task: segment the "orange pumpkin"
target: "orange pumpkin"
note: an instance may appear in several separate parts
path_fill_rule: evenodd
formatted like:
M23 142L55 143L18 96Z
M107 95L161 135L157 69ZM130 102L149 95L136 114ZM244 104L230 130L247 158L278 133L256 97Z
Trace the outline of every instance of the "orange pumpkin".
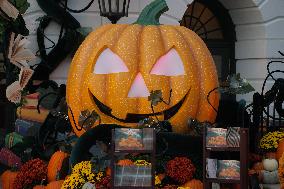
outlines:
M60 189L64 181L65 180L57 180L59 181L54 181L50 182L47 186L42 185L38 185L32 188L35 189Z
M281 157L284 151L284 140L280 140L278 144L276 155L276 159L279 160Z
M18 173L19 172L8 170L6 171L2 174L0 178L1 182L2 189L11 189L15 188L13 186L15 180Z
M184 184L183 187L189 187L191 189L203 189L203 184L200 180L194 179L193 179L189 181Z
M48 164L48 171L47 175L48 179L49 182L54 181L55 181L58 179L63 179L67 174L68 169L62 169L62 168L67 166L68 168L68 162L69 154L66 153L61 151L56 151L52 156ZM59 178L57 178L57 177L59 173Z
M171 99L169 104L161 103L154 107L155 112L160 120L169 120L173 126L173 131L179 133L190 132L187 124L190 117L202 121L214 122L216 113L207 101L206 97L209 91L218 86L218 79L215 65L212 56L201 38L192 31L182 26L162 25L158 22L160 15L168 8L165 0L156 0L143 10L137 21L133 24L117 24L105 25L92 32L81 45L73 59L70 68L67 83L67 102L71 110L69 112L73 129L78 136L82 135L86 130L81 128L78 122L80 112L86 110L95 111L100 115L101 123L110 123L130 127L137 127L137 122L144 118L153 116L151 104L147 97L150 95L150 91L161 90L163 100ZM209 99L214 108L218 109L219 97L219 92L213 92Z
M60 189L63 184L64 180L57 180L59 181L54 181L49 183L45 188L46 189Z
M133 161L132 161L129 159L121 159L123 160L119 160L117 163L117 165L124 166L134 165Z

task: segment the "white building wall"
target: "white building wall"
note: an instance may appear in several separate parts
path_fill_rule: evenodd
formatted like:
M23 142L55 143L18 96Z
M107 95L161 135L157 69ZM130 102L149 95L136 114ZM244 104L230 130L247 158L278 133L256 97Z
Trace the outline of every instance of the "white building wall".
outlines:
M278 0L221 0L224 6L228 9L233 21L236 26L237 41L236 44L236 53L235 55L237 60L236 69L242 76L248 79L251 84L255 87L256 91L261 92L263 81L267 74L266 66L269 61L274 60L284 60L278 52L279 50L284 51L284 32L280 32L284 30L284 0ZM253 93L249 94L240 96L238 98L243 98L251 102ZM284 65L277 64L270 67L273 69L279 69L284 70ZM266 88L266 89L270 89L270 88L274 82L270 79ZM283 77L283 75L278 75L278 77Z
M273 60L277 60L283 58L276 52L284 49L284 0L220 0L223 5L228 9L236 28L237 39L236 46L236 57L237 61L236 68L237 72L249 80L250 83L260 92L263 81L266 76L266 66L268 61ZM187 7L193 0L167 0L170 10L160 18L161 24L171 24L178 25ZM101 18L99 14L98 2L96 0L91 7L85 12L77 14L73 14L82 26L96 28L101 25L110 22L105 18ZM32 42L31 47L35 53L38 48L36 42L36 37L35 32L38 24L35 20L44 14L38 6L36 0L29 0L31 5L25 17L26 22L29 27L31 34L29 37ZM141 10L152 0L131 0L129 12L129 16L121 19L118 23L133 23L137 18ZM65 83L71 58L69 57L63 61L55 71L51 75L51 79L55 80L59 83ZM57 40L60 28L57 24L53 23L46 30L46 35L57 42ZM74 9L79 9L87 5L90 0L68 0L68 6ZM252 94L239 96L238 99L245 98L249 103L252 99ZM284 70L284 65L280 66L277 67ZM270 79L268 89L273 82ZM46 46L51 45L47 40Z

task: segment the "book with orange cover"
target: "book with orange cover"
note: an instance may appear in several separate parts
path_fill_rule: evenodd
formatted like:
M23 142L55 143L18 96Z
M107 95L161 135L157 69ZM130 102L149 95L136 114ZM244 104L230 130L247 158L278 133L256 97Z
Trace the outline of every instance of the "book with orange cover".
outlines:
M37 122L42 123L44 122L46 118L49 113L49 110L42 108L40 108L40 114L37 109L33 109L24 107L18 107L17 110L17 117L20 119L22 119Z

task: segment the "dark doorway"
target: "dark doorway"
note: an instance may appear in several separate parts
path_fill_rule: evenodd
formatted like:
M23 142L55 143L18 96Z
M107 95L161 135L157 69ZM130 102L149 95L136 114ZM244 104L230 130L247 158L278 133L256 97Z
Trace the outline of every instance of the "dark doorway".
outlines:
M204 41L211 52L215 62L218 73L219 81L225 81L228 75L236 72L235 59L235 43L236 39L235 28L227 9L219 2L215 0L195 0L192 4L188 5L188 7L181 21L180 20L180 25L184 26L192 30L198 34Z

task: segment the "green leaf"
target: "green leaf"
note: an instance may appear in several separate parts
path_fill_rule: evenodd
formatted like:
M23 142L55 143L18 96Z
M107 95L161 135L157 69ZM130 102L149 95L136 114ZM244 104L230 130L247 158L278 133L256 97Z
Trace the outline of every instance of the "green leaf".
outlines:
M89 150L89 151L93 156L94 157L98 157L96 158L100 159L106 156L108 154L97 144L95 145L93 145Z
M254 91L255 90L249 83L244 85L243 85L235 90L235 93L238 94L244 94Z
M99 116L97 112L94 109L91 113L89 110L84 110L83 112L82 110L79 116L79 120L78 121L80 126L84 127L82 128L87 128L87 129L92 127L95 123L98 119L99 121Z
M239 73L238 74L234 74L229 76L227 79L228 86L220 87L219 90L221 93L238 94L245 94L251 92L255 90L249 83L246 79L242 78L241 77Z
M154 90L156 91L152 91L150 92L150 96L148 96L148 101L151 101L151 104L154 106L158 105L158 103L162 102L162 91L160 90Z

